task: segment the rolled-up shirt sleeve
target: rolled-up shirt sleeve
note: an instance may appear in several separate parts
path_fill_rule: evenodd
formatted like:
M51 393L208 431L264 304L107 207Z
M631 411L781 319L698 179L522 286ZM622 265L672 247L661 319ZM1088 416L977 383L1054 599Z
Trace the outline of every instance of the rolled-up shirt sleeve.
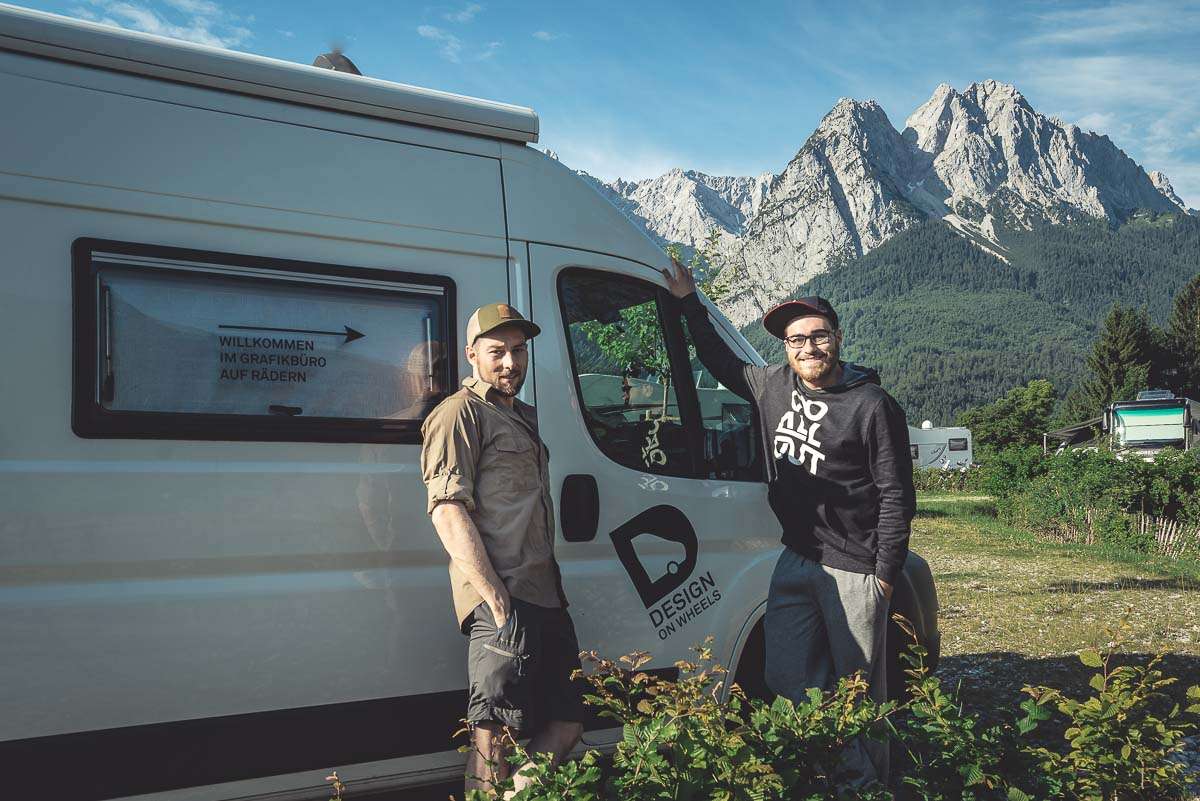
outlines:
M474 497L476 465L480 449L480 440L478 423L466 402L452 397L443 402L431 413L422 426L423 442L421 452L421 469L428 496L427 511L430 515L439 503L449 501L462 502L468 511L475 511Z

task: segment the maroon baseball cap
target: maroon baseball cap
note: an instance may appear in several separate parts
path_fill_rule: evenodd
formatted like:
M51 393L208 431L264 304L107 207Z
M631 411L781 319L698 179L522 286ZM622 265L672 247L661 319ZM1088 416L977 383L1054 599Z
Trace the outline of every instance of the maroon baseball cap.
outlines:
M823 298L815 296L809 296L787 301L776 306L766 313L762 321L763 327L774 336L780 339L784 339L786 328L791 321L800 316L815 315L823 316L829 319L835 330L839 327L838 316L829 302Z

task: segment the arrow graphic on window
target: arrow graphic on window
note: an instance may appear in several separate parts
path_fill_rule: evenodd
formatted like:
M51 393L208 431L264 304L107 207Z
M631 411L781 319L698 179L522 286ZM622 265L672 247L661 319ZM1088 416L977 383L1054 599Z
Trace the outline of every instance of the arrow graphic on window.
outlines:
M326 335L344 337L344 342L348 343L364 337L364 334L348 326L343 326L344 331L331 331L285 328L257 326L229 325L218 325L218 329L294 333L320 335Z

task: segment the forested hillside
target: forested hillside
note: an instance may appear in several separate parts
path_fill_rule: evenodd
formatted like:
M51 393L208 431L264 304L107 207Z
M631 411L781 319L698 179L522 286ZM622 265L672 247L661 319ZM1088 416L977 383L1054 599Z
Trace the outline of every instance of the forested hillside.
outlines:
M1105 315L1114 302L1146 309L1157 324L1165 320L1176 292L1200 269L1200 220L1184 215L1141 215L1115 230L1101 221L1041 227L1032 231L1006 233L1001 239L1008 252L1008 264L976 248L937 220L900 234L864 257L839 265L806 283L794 295L822 295L838 309L845 332L844 358L878 368L885 387L898 398L914 425L926 418L947 426L961 410L989 401L1034 378L1049 378L1061 397L1081 377L1087 352ZM748 338L770 362L783 359L781 344L755 323L744 329Z

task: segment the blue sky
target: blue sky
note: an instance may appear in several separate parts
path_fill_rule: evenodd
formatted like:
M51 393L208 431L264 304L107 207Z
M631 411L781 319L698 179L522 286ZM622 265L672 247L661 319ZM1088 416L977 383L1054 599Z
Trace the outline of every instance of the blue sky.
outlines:
M747 175L781 170L840 96L878 100L896 127L944 81L960 88L989 77L1015 84L1037 110L1106 134L1148 170L1163 170L1188 205L1200 208L1200 0L1125 2L841 2L837 3L695 2L407 2L403 0L330 3L311 0L25 0L30 7L304 63L340 45L366 75L530 106L541 115L542 146L556 150L564 162L606 179L651 177L677 166L711 173Z

